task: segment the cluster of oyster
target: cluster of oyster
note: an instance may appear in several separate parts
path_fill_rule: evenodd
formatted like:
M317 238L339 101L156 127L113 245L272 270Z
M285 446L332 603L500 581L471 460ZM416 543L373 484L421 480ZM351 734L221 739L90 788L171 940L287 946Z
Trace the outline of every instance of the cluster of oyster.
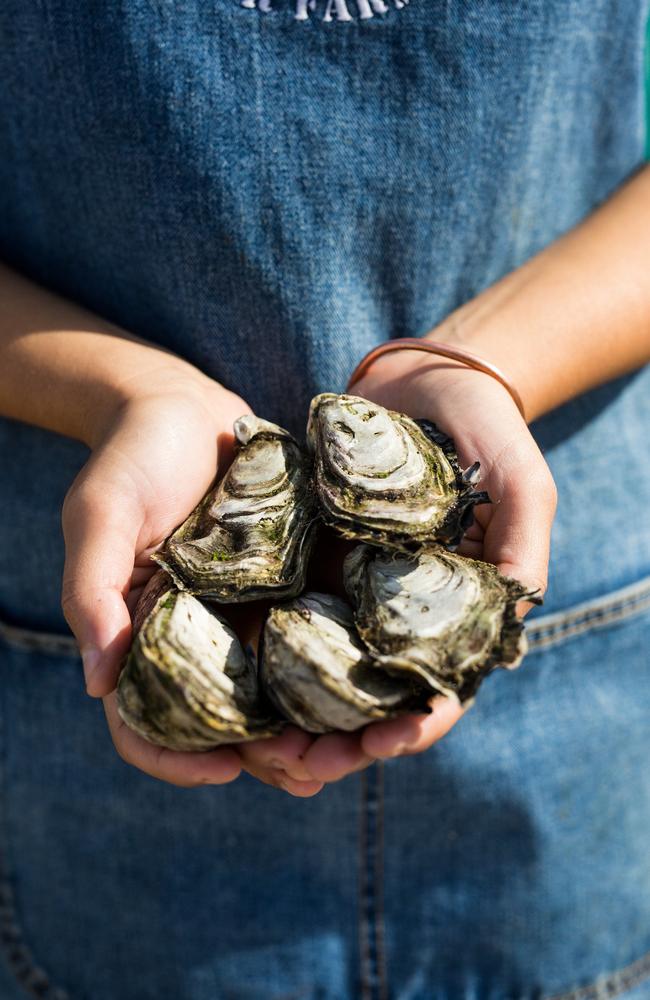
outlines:
M272 736L290 721L311 732L357 729L374 720L429 710L431 696L441 694L466 703L494 666L516 667L525 652L523 625L514 612L517 601L530 596L520 584L499 574L495 567L452 552L473 517L473 507L490 499L478 489L478 463L461 472L452 441L428 421L416 421L355 396L325 393L312 400L304 450L286 430L248 414L234 423L238 452L224 477L153 558L161 565L142 596L136 612L132 648L118 685L118 707L124 722L152 743L184 751ZM320 522L358 543L343 560L343 581L350 604L337 596L304 590L308 563ZM217 606L261 599L275 601L268 611L258 657L245 649Z

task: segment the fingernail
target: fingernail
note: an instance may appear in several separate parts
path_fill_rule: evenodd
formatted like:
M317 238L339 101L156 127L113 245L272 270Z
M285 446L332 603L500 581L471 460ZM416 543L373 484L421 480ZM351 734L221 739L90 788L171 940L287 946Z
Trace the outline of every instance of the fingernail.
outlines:
M94 647L87 647L81 651L86 688L98 669L101 657L100 651Z
M392 757L396 757L402 755L405 751L409 749L408 745L402 741L396 745L391 752L389 756Z
M282 771L286 770L286 766L285 762L275 758L270 758L267 765L274 769L282 770Z

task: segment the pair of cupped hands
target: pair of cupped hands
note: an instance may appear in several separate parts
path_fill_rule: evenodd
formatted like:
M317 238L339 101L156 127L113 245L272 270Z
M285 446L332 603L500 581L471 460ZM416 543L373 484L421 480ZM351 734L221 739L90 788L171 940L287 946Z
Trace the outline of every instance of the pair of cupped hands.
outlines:
M126 726L117 713L115 687L132 638L131 617L141 591L156 568L149 556L193 509L213 482L217 467L221 476L233 457L232 421L251 409L243 400L180 359L152 350L152 369L128 381L120 403L91 434L92 455L68 491L63 511L66 558L62 595L63 611L81 647L88 695L102 698L116 752L128 763L152 776L180 786L217 785L235 780L243 769L260 780L303 798L379 759L419 753L444 736L461 719L463 709L448 698L434 697L431 714L373 723L358 732L314 735L289 725L278 737L196 753L176 752L149 744ZM462 468L481 460L481 488L487 490L493 503L476 508L474 521L458 551L496 564L501 571L543 594L545 590L551 525L556 505L555 487L547 466L510 394L492 377L461 365L405 351L380 358L351 391L392 409L432 420L454 439Z

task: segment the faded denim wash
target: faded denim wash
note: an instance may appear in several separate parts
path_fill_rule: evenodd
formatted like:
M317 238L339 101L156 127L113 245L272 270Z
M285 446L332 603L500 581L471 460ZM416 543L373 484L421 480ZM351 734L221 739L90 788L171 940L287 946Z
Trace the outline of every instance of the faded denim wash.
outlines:
M80 663L60 612L61 501L87 453L81 445L24 425L0 420L0 820L0 999L76 1000L590 1000L650 998L650 369L581 396L532 428L557 479L560 495L547 604L530 618L531 653L520 671L492 676L463 723L430 752L346 779L310 801L293 800L246 777L225 788L179 791L126 767L112 749L101 706L84 696ZM392 336L418 335L585 216L643 161L643 41L647 4L629 0L188 0L68 4L61 0L3 0L0 20L0 256L28 275L144 337L169 346L245 397L259 413L301 432L308 401L316 391L342 389L355 362L373 345Z

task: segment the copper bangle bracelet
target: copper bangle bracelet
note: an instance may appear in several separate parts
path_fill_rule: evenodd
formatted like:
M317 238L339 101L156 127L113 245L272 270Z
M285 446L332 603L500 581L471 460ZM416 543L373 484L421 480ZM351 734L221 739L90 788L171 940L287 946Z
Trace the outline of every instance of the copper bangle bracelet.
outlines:
M367 371L373 362L382 355L402 350L417 350L448 358L468 366L491 376L501 383L511 396L523 418L525 419L525 412L523 403L517 390L507 377L494 365L467 351L441 343L420 338L407 338L393 339L379 345L366 354L353 371L347 386L348 391Z

